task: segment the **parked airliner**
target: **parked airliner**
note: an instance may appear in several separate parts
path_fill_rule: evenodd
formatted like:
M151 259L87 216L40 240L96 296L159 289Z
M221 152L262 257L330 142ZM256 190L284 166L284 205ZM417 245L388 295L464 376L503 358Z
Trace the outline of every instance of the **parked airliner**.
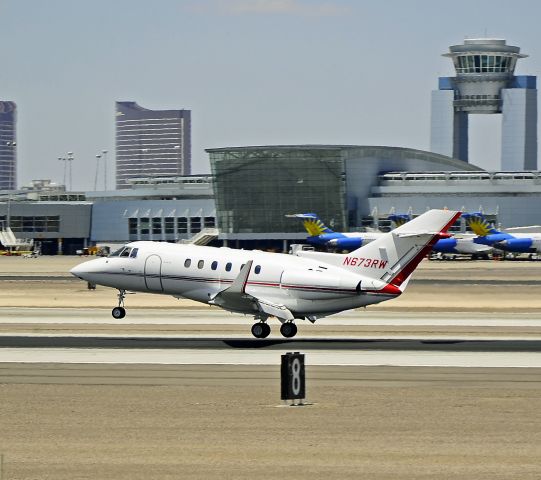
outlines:
M521 253L541 253L541 233L516 233L511 229L504 231L497 230L493 224L492 226L480 211L475 213L464 214L466 222L473 232L479 236L474 241L479 244L491 246L498 249L506 252ZM521 227L526 230L529 227Z
M412 273L437 240L449 236L445 233L460 215L459 211L431 210L368 244L346 255L299 250L295 255L144 241L130 243L107 257L84 262L71 270L72 274L88 282L118 289L118 306L112 309L112 316L118 319L125 317L124 299L127 291L146 292L182 297L217 306L229 311L252 315L256 321L251 330L256 338L265 338L270 334L269 317L276 317L281 323L280 333L285 337L293 337L297 331L295 320L308 320L313 323L319 318L350 309L378 303L398 297L405 289Z
M330 228L314 213L304 213L302 214L294 214L286 216L302 219L305 228L309 235L306 240L311 245L339 250L354 250L373 241L385 233L377 231L343 233L334 231ZM459 254L472 255L472 258L486 255L492 251L492 247L487 245L474 242L475 235L462 234L458 234L441 239L436 242L432 248L433 252L437 252L445 254ZM387 217L398 227L412 220L411 215L407 214L392 214Z

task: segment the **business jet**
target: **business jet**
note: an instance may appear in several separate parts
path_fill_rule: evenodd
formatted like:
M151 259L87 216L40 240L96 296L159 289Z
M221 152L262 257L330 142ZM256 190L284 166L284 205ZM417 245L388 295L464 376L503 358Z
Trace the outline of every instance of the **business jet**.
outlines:
M297 333L296 320L307 320L313 323L319 318L346 310L378 303L395 298L403 293L414 270L439 239L447 236L447 231L461 213L445 210L432 210L346 255L308 251L299 251L294 255L211 247L143 241L130 243L107 257L84 262L71 270L72 274L85 281L118 289L118 306L112 309L113 318L120 319L125 316L124 300L127 291L156 293L185 298L220 307L229 311L252 315L255 320L250 332L257 338L265 338L271 333L268 318L275 317L281 322L280 333L288 339Z
M373 241L385 234L377 231L359 232L335 232L330 228L314 213L305 213L303 214L294 214L286 216L302 219L305 229L309 235L306 240L309 244L318 247L323 247L338 250L354 250ZM492 246L474 242L475 235L467 234L457 234L438 240L433 246L431 251L444 254L458 254L471 255L473 259L481 256L485 256L492 251ZM411 214L392 214L387 217L398 227L412 220Z

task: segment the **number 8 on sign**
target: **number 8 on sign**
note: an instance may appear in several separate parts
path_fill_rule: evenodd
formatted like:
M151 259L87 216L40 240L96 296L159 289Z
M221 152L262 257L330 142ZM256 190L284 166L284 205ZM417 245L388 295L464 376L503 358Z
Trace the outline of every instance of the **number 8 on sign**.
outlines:
M301 368L301 364L300 359L297 357L293 359L291 364L292 378L291 382L292 390L293 395L296 396L300 394L301 388L301 380L300 376Z
M281 400L299 400L305 398L305 363L304 354L289 352L281 356Z

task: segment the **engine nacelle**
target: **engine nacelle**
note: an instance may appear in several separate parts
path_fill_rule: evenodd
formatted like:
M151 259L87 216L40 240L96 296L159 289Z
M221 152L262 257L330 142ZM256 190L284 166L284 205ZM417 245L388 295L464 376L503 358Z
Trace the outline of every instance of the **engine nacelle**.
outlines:
M355 250L361 247L363 243L363 239L360 237L343 237L341 238L336 238L329 241L328 245L334 248L351 251Z
M505 233L495 233L497 234L492 234L484 236L477 237L474 239L474 243L486 245L492 245L498 242L502 242L509 239L510 235Z
M509 239L499 242L494 245L497 248L505 251L521 253L527 253L535 250L533 247L533 240L530 238L516 238L512 239Z
M453 238L444 238L439 240L435 243L433 247L433 251L444 253L457 253L456 249L457 243L457 239Z
M360 277L346 272L339 275L327 272L326 270L312 269L301 270L293 269L283 271L281 278L281 288L285 289L292 295L298 298L310 299L321 298L323 294L327 298L336 298L353 295L357 294L360 281Z

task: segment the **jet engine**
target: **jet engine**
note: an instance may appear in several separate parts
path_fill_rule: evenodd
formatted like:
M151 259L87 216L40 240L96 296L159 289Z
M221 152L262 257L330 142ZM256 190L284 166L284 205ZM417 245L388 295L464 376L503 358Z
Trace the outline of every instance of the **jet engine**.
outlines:
M340 274L340 276L326 271L326 269L310 269L302 270L292 269L283 271L281 278L281 288L288 289L291 293L300 298L312 299L320 297L323 292L326 298L335 297L337 298L357 294L359 290L360 277L346 272Z
M535 251L535 248L533 248L533 240L530 238L515 238L513 239L509 239L498 242L494 245L497 248L505 251L521 253L527 253Z
M361 247L363 243L363 239L359 237L345 237L343 238L336 238L328 241L327 243L330 247L342 250L346 250L351 251L355 250Z
M457 253L456 249L457 243L457 239L453 238L444 238L437 241L433 247L433 251L444 253Z

